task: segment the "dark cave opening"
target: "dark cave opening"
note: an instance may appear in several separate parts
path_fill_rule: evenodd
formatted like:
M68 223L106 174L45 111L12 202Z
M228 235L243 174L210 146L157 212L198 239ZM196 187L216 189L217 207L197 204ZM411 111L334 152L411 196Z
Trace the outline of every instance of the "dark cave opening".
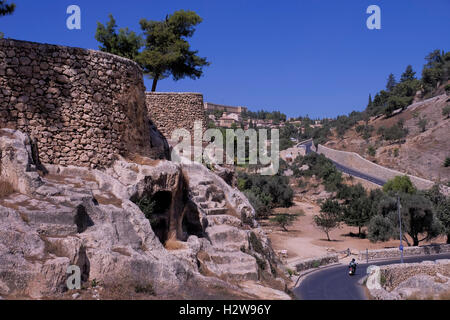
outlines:
M150 221L153 230L160 241L163 245L167 241L168 237L169 229L170 209L172 201L172 193L167 191L159 191L150 197L150 201L153 207L153 212L147 217Z
M176 236L176 240L182 241L186 241L190 235L194 235L200 238L204 236L204 227L201 222L199 213L196 205L188 198L188 191L183 188L181 192L176 194L180 195L173 199L173 194L169 191L159 191L151 195L147 193L140 197L135 196L130 199L138 206L149 221L153 231L163 245L164 245L169 238Z
M194 203L190 201L188 201L185 206L183 218L182 223L182 230L184 235L185 241L190 235L194 235L200 238L204 236L204 229L201 222L200 222L198 209Z

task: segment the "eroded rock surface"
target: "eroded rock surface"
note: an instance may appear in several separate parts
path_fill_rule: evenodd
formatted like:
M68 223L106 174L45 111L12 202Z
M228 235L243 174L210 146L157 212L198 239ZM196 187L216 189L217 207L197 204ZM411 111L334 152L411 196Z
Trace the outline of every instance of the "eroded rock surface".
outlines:
M220 282L224 286L237 286L240 281L248 281L265 287L263 296L267 298L275 287L273 298L290 298L284 294L285 284L269 241L254 219L255 213L248 201L239 191L201 165L189 163L178 164L165 160L140 159L139 164L123 159L116 161L112 167L102 171L83 167L46 165L47 174L38 173L33 162L28 137L17 131L2 128L0 132L0 181L7 181L14 189L14 193L0 197L0 296L36 298L60 294L66 290L67 268L71 265L79 265L84 283L89 281L102 282L105 286L119 284L134 287L151 287L156 295L175 292L194 279L214 283ZM255 287L246 283L247 297L255 297Z

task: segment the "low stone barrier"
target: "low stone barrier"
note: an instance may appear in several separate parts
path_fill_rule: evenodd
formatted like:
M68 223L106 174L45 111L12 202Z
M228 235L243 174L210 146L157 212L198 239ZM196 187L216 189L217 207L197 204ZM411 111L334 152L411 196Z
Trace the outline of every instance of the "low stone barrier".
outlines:
M396 288L399 284L411 277L421 274L432 276L436 276L438 273L447 277L450 276L450 259L441 259L443 260L430 261L428 262L414 263L396 264L384 266L380 268L381 274L382 283L381 283L383 287L390 289Z
M442 259L434 261L424 261L420 263L410 263L388 265L379 267L373 266L366 281L366 286L369 292L371 299L380 300L392 300L417 298L422 297L428 297L428 299L444 294L450 290L450 259Z
M316 268L323 265L327 265L329 264L336 263L339 261L338 256L337 254L330 254L332 255L327 255L325 256L307 259L299 261L295 263L295 270L298 272L304 271L309 269Z
M425 255L430 255L450 252L450 244L444 244L440 245L432 245L416 247L404 247L403 256ZM359 261L365 261L368 255L368 260L381 259L398 258L401 254L399 248L393 248L391 249L385 249L364 251L360 251L358 257Z

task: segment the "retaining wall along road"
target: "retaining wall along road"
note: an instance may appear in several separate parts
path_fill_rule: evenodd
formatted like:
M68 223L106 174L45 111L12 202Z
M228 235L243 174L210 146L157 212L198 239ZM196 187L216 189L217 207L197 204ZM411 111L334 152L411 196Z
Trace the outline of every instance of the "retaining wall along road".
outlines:
M327 255L325 256L307 259L299 261L295 263L295 268L297 272L299 272L310 269L320 267L318 266L326 265L334 263L338 263L339 259L337 254L330 254L332 255Z
M326 147L322 145L318 145L317 149L317 153L321 154L341 165L362 173L369 176L385 182L398 176L404 176L404 173L381 166L365 159L356 153L337 150ZM434 185L434 181L427 180L416 176L408 175L414 185L419 189L429 189Z
M450 277L450 260L444 259L442 260L438 260L434 262L410 263L389 265L381 267L381 273L384 278L385 283L383 285L390 288L395 288L402 282L413 276L421 274L433 276L436 276L438 273L447 277Z
M450 244L442 244L440 245L434 245L415 247L404 247L403 256L425 255L429 255L445 253L450 253ZM399 248L390 248L392 249L368 250L368 260L378 259L382 259L397 258L401 256ZM366 251L360 251L358 257L359 261L366 261L367 257Z

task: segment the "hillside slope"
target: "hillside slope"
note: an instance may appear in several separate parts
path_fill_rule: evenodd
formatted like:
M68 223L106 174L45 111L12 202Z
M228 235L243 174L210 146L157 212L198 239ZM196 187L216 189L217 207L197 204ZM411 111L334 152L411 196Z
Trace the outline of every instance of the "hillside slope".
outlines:
M442 116L442 109L449 104L449 97L444 94L430 99L412 104L404 111L389 118L383 117L372 117L367 124L373 127L372 136L366 140L357 131L356 126L347 131L343 137L337 137L336 133L325 145L334 149L355 152L370 160L386 167L434 181L450 182L450 167L445 168L443 164L446 157L450 156L450 119ZM408 132L404 138L396 141L384 140L378 131L380 127L389 128L399 123L403 122L403 126ZM424 132L419 124L419 119L426 118L426 124ZM368 149L371 145L376 151L374 155L370 155ZM357 125L364 125L363 120Z

